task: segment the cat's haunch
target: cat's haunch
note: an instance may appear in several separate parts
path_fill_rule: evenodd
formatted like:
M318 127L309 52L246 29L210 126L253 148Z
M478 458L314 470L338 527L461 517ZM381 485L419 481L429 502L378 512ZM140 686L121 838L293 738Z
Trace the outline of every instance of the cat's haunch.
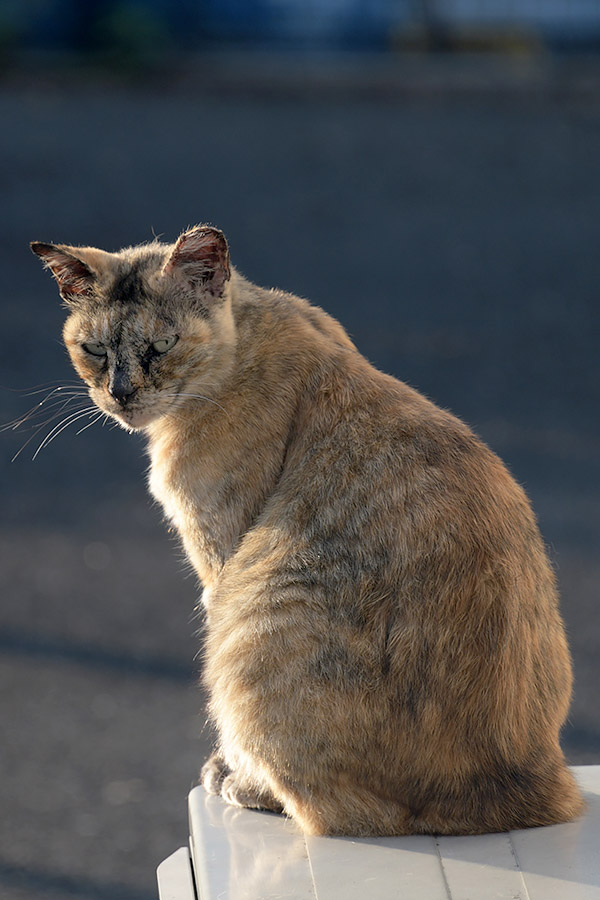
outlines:
M93 248L36 243L31 246L53 273L69 311L63 339L95 405L127 428L146 432L152 463L149 487L176 528L203 585L206 613L205 678L220 745L203 770L204 787L236 805L284 811L310 834L385 835L417 833L472 834L564 822L582 812L583 802L559 747L559 733L571 699L571 666L553 576L528 499L498 458L463 423L404 384L372 368L332 317L294 295L249 284L230 264L226 240L219 230L203 225L183 233L175 244L152 243L112 253Z

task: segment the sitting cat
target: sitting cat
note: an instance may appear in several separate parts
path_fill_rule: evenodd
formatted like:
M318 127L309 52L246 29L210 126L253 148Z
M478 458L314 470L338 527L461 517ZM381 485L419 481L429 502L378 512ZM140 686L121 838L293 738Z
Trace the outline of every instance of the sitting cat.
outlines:
M205 677L220 745L203 770L203 785L233 804L284 811L309 834L386 835L417 833L472 834L564 822L582 812L582 800L558 744L570 697L571 667L553 577L529 502L498 459L464 424L404 384L372 368L333 318L296 296L252 285L230 266L227 242L220 231L203 225L183 233L174 245L155 243L114 252L34 242L33 249L53 272L69 312L63 339L94 403L128 429L146 432L152 463L149 487L176 528L203 585L207 621Z

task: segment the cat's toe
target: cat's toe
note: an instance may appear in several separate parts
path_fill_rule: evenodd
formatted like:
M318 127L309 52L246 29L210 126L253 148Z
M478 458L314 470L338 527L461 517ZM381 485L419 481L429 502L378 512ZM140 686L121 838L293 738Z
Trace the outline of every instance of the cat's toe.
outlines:
M200 779L202 785L208 793L217 795L221 793L222 785L224 780L230 773L230 769L220 754L214 753L202 767Z
M240 807L266 810L279 813L283 811L282 805L267 788L259 788L239 778L236 774L232 773L224 779L221 788L221 795L226 802L232 805Z
M224 800L231 805L242 807L251 807L253 798L248 790L240 781L234 773L227 776L224 780L221 787L221 795Z

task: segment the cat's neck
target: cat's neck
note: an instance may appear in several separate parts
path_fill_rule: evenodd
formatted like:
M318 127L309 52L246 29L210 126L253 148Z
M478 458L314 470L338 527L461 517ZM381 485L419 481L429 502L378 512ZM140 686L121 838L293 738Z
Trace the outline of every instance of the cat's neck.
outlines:
M301 396L317 377L320 364L337 347L331 336L337 337L349 348L353 347L339 325L326 316L316 330L311 318L322 314L300 301L291 304L276 293L259 289L237 276L233 286L232 306L236 338L221 383L210 391L202 383L185 389L211 398L214 402L191 399L147 428L151 459L150 489L180 533L187 552L203 583L210 588L240 541L262 512L280 477ZM324 334L329 327L333 335Z

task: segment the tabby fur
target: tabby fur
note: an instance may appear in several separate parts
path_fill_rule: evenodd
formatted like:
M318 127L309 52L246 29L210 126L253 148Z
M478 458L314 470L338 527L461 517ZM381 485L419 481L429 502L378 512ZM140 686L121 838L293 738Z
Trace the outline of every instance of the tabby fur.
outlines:
M460 421L405 384L376 370L357 350L340 324L320 309L289 293L255 287L231 266L224 234L207 225L185 231L173 246L157 242L112 253L90 248L36 243L31 246L53 272L69 311L63 335L74 365L98 407L127 428L146 432L151 459L150 489L177 530L204 589L206 624L204 676L219 744L203 771L203 785L232 804L283 811L310 834L389 835L418 833L473 834L565 822L582 812L582 799L558 746L571 695L571 665L553 575L529 502L497 456ZM177 340L167 353L152 349L157 339ZM106 355L89 355L90 341Z

